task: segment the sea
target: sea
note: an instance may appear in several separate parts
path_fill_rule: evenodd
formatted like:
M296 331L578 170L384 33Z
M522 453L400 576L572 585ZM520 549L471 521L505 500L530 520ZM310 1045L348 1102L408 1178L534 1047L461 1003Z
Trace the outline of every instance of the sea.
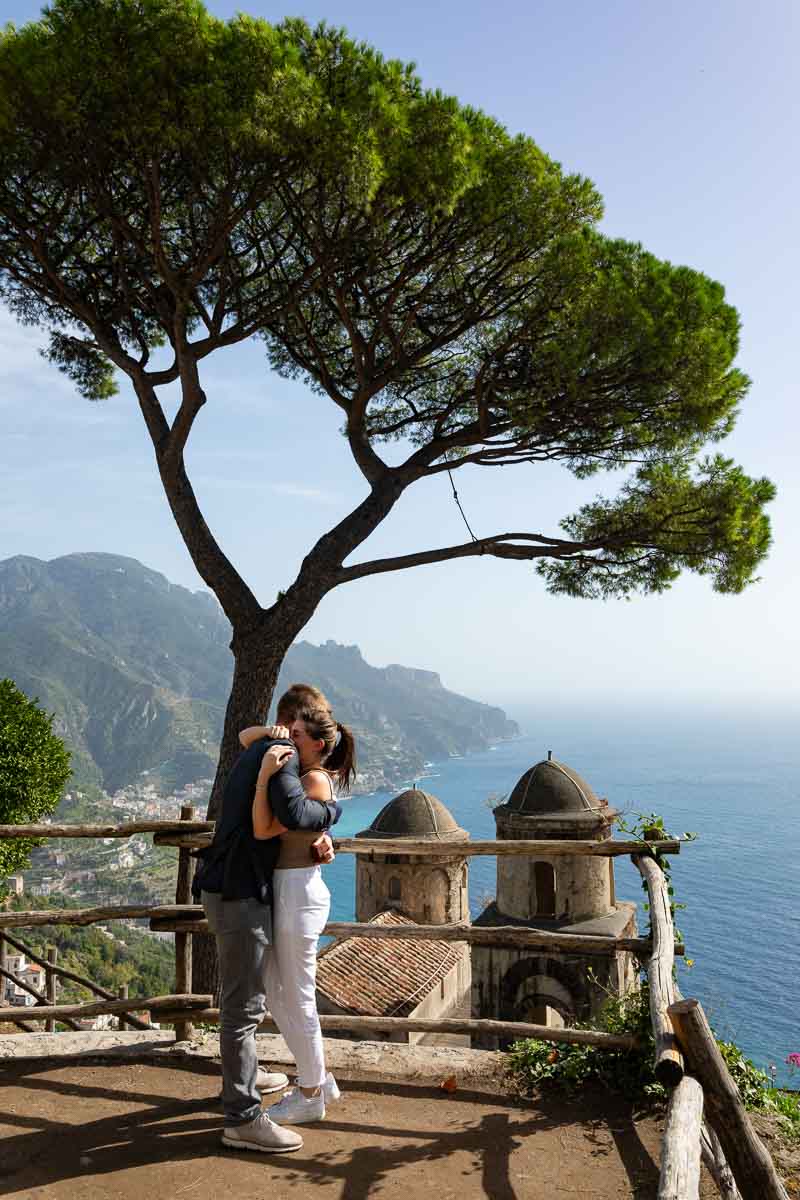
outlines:
M800 744L798 711L753 704L751 709L690 702L680 710L651 702L626 708L602 703L558 710L508 711L521 727L522 735L479 752L430 764L415 782L443 802L458 823L476 839L496 836L491 805L507 795L526 768L552 754L573 768L631 824L638 814L658 813L672 835L697 834L671 861L675 901L686 906L675 914L692 966L679 962L678 981L682 994L699 998L719 1038L736 1041L751 1060L783 1086L799 1088L800 1078L785 1061L788 1054L800 1051L800 849L798 842L800 787ZM341 854L325 873L332 895L332 920L354 920L354 855ZM365 828L393 795L376 793L347 799L336 833L348 837ZM470 901L473 917L496 894L496 859L482 857L469 859ZM639 874L626 857L615 858L616 893L622 899L644 902ZM647 912L639 910L639 930L647 930Z

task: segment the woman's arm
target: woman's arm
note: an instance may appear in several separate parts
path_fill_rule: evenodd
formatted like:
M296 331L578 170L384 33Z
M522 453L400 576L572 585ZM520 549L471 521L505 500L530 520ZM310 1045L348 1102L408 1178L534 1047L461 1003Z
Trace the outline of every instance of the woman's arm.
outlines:
M268 840L286 832L286 827L274 818L268 796L268 786L270 778L280 770L286 760L293 752L293 747L284 745L274 745L264 755L256 782L252 807L253 836L258 840Z
M268 726L258 725L241 730L238 736L241 745L244 749L248 749L255 742L266 737L280 739L289 739L289 731L287 727L278 725Z

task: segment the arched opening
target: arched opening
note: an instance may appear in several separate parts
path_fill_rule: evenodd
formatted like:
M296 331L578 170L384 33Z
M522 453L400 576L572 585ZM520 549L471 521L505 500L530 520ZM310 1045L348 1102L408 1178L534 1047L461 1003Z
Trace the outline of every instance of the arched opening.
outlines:
M534 865L534 878L536 902L536 916L556 916L556 901L555 870L551 863L537 862Z
M534 997L525 997L520 1006L520 1019L526 1022L552 1028L561 1028L565 1027L567 1013L562 1003L554 997L544 997L538 995ZM548 1004L546 1000L552 1001Z

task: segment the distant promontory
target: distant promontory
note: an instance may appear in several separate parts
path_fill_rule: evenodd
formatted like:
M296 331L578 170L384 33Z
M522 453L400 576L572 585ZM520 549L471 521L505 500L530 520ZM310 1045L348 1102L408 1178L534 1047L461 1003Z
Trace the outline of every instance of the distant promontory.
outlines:
M80 553L46 562L23 555L0 562L0 677L8 676L56 716L55 727L73 751L74 782L112 792L145 777L167 791L213 775L232 672L229 624L212 595L180 587L133 559L103 553ZM339 718L357 731L360 754L359 792L394 787L422 772L425 762L485 748L493 742L518 735L518 727L501 709L471 700L444 688L437 673L398 665L376 668L365 662L358 647L328 642L320 646L300 641L289 650L278 684L278 692L294 680L312 681L328 695Z

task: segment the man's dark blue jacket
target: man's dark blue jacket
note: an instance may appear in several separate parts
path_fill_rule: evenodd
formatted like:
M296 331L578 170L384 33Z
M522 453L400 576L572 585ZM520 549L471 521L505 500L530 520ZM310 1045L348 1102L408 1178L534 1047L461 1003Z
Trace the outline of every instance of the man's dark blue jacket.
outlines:
M270 903L272 874L279 854L279 838L257 840L253 834L252 807L257 777L264 754L273 745L294 745L288 740L264 738L256 742L241 754L232 768L224 790L221 814L217 821L212 845L197 854L200 860L192 891L198 898L201 890L222 894L222 900L257 898L263 903ZM289 830L325 831L338 819L341 809L335 802L325 803L306 797L300 777L298 756L296 750L281 769L269 780L268 795L274 817Z

